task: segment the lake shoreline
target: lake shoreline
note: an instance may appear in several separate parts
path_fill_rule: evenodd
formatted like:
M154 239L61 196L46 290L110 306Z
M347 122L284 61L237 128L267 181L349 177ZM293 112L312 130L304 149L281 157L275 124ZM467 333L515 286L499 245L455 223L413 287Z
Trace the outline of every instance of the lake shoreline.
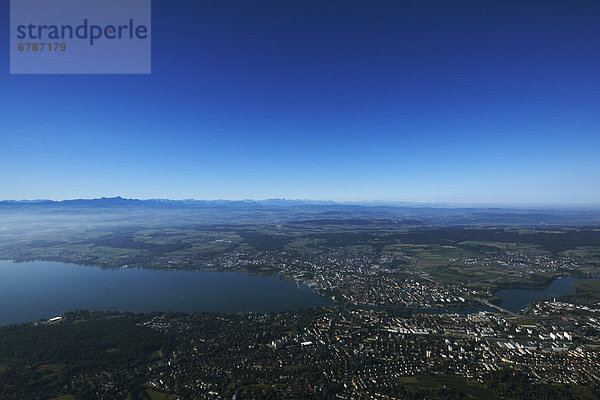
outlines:
M497 305L510 311L518 313L529 308L531 303L545 299L558 298L564 295L573 294L575 290L573 283L583 279L569 276L570 275L563 275L552 280L549 285L544 288L539 289L527 288L504 288L494 292L492 297L502 299Z
M144 269L136 268L106 269L97 267L83 268L76 264L48 261L20 262L0 261L0 299L4 306L0 311L0 325L38 320L57 316L66 311L79 309L100 310L115 310L135 312L163 311L236 313L293 311L299 309L333 305L332 300L317 293L310 288L285 279L229 271L209 270L192 271Z

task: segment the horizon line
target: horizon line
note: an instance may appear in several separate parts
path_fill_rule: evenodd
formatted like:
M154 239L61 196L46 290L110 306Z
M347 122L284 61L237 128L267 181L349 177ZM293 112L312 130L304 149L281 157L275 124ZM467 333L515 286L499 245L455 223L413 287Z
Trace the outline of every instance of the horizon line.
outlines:
M24 203L51 202L56 203L76 201L112 200L141 201L190 202L254 202L258 203L271 201L292 202L319 203L328 203L331 205L358 205L412 207L453 208L539 208L547 209L552 208L585 208L600 209L600 203L547 202L543 203L537 202L526 202L516 203L500 202L496 203L488 202L459 202L428 200L418 201L394 200L336 200L279 198L275 197L260 199L245 198L241 199L230 199L220 198L208 199L186 198L177 199L171 198L144 198L124 197L119 195L109 197L105 196L88 198L74 198L52 199L45 198L31 199L6 199L0 200L0 203Z

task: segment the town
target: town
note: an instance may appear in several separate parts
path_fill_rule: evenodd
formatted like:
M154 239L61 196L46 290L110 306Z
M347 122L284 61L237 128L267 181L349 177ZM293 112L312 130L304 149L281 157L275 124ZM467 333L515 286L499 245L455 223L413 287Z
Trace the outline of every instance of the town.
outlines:
M598 398L600 379L600 286L597 247L584 245L595 240L598 231L567 229L558 234L542 231L479 229L376 231L370 229L312 234L310 228L278 225L242 229L233 226L187 230L181 229L134 230L128 236L91 232L73 237L64 234L48 244L26 238L20 243L0 247L2 257L25 261L30 259L53 260L98 266L105 269L148 268L167 270L212 270L261 275L286 280L331 299L333 305L285 312L232 314L155 312L147 314L76 311L36 323L0 328L0 386L3 399L20 399L26 394L15 390L15 382L33 372L26 397L43 397L42 392L108 399L131 396L139 399L238 398L465 398L549 398ZM506 310L501 290L515 288L539 292L558 279L572 279L575 289L561 295L524 302ZM74 354L89 353L89 330L93 328L97 360L79 360ZM27 342L27 337L38 338L40 334L53 336L53 346L36 349L40 341ZM575 237L568 245L553 239ZM147 337L142 343L134 339L141 336ZM114 331L124 332L116 340ZM472 240L479 235L487 241Z

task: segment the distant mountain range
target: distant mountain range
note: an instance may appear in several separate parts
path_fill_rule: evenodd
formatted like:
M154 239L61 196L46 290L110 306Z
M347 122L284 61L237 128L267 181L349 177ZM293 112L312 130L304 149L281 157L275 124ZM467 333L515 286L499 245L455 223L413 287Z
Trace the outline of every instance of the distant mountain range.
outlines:
M367 224L381 226L396 224L417 226L421 228L445 226L527 226L540 227L563 226L600 226L600 209L503 208L495 207L456 207L426 204L393 204L380 202L362 203L347 203L324 201L273 199L261 200L179 200L157 199L145 200L116 197L94 199L79 199L58 201L46 200L0 201L0 227L25 222L52 226L58 221L84 225L107 224L136 224L152 226L163 225L287 223L334 224L347 226Z
M58 201L46 199L24 200L0 200L0 206L15 205L35 205L40 206L44 205L63 206L95 206L102 207L125 206L165 206L183 206L220 207L224 206L239 207L257 206L278 207L311 206L373 207L412 208L427 208L440 209L440 208L499 211L512 210L596 210L600 211L600 206L553 206L491 206L483 204L460 204L425 202L397 202L375 201L349 202L340 202L325 200L291 199L276 198L260 200L247 199L243 200L206 200L186 199L182 200L162 199L131 199L118 196L87 199L74 199Z

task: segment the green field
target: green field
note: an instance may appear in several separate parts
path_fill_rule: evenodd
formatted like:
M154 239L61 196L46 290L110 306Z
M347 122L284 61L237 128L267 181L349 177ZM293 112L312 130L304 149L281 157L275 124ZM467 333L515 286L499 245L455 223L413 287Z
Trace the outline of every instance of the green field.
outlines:
M580 280L574 282L575 290L575 294L579 296L592 297L600 300L600 280Z
M165 394L160 392L149 389L148 388L147 392L151 399L154 400L176 400L177 398L176 396L170 395Z
M400 380L406 387L415 387L433 389L440 389L445 388L455 390L471 398L484 399L496 399L492 392L484 385L477 382L467 380L459 377L444 375L432 375L430 376L421 376L400 378Z

